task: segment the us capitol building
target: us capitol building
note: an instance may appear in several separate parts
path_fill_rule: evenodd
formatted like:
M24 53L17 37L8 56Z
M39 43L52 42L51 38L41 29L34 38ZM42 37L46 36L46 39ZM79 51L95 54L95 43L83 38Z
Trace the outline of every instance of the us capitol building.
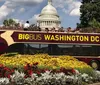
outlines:
M48 4L42 9L41 13L38 18L37 21L37 26L38 26L43 30L45 30L45 28L49 28L47 29L52 30L50 29L54 27L57 31L60 27L61 22L58 14L56 9L54 8L52 4L52 0L48 0Z

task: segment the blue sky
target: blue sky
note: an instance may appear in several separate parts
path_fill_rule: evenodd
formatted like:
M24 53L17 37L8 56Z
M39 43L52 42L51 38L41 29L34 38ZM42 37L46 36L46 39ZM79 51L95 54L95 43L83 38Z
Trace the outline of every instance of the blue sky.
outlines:
M47 5L47 1L49 0L0 0L0 25L2 25L2 23L5 19L12 18L19 22L24 23L26 23L24 22L28 20L32 23L36 23L36 20L38 16L41 12L42 8ZM74 28L76 27L76 23L81 22L79 21L80 13L79 11L81 3L80 0L52 0L53 5L57 10L59 17L60 15L61 23L61 27L62 25L65 29L66 28L70 26L70 27Z

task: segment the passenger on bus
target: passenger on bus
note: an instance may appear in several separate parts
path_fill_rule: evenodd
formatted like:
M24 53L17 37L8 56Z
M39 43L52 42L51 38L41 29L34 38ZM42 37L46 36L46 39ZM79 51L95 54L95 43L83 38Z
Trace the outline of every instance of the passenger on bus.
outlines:
M24 30L27 31L30 25L29 26L29 21L25 21L27 22L24 24Z
M54 26L51 30L51 32L56 32L55 28Z
M41 30L40 26L37 27L38 31L42 31Z
M15 25L15 29L20 30L24 29L23 28L23 24L19 23L16 23Z
M58 29L58 32L64 32L64 28L62 27Z
M45 30L48 34L49 30L48 27L47 29L46 27Z
M68 27L66 31L66 32L70 32L68 33L72 32L72 28L70 27Z
M76 27L75 33L80 33L81 31L81 29L77 28Z

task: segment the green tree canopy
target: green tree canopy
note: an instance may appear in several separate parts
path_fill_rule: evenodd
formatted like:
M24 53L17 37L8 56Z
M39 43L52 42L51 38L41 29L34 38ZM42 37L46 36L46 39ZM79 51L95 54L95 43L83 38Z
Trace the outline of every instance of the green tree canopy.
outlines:
M81 15L80 18L80 23L77 24L77 27L84 27L82 28L86 27L90 27L91 25L90 23L94 22L94 20L98 23L100 23L100 0L83 0L82 3L81 7L80 8ZM96 24L95 26L97 26ZM94 25L92 25L92 26L93 26Z
M17 23L12 19L7 19L3 21L4 26L13 26Z
M100 23L97 21L96 21L95 17L93 20L89 22L89 25L93 28L100 28Z

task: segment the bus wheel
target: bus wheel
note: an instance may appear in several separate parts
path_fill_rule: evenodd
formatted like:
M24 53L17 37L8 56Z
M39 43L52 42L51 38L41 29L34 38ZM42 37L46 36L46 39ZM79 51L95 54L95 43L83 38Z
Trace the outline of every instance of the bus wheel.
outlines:
M100 63L96 60L92 60L90 63L90 65L93 69L98 70L100 66Z

